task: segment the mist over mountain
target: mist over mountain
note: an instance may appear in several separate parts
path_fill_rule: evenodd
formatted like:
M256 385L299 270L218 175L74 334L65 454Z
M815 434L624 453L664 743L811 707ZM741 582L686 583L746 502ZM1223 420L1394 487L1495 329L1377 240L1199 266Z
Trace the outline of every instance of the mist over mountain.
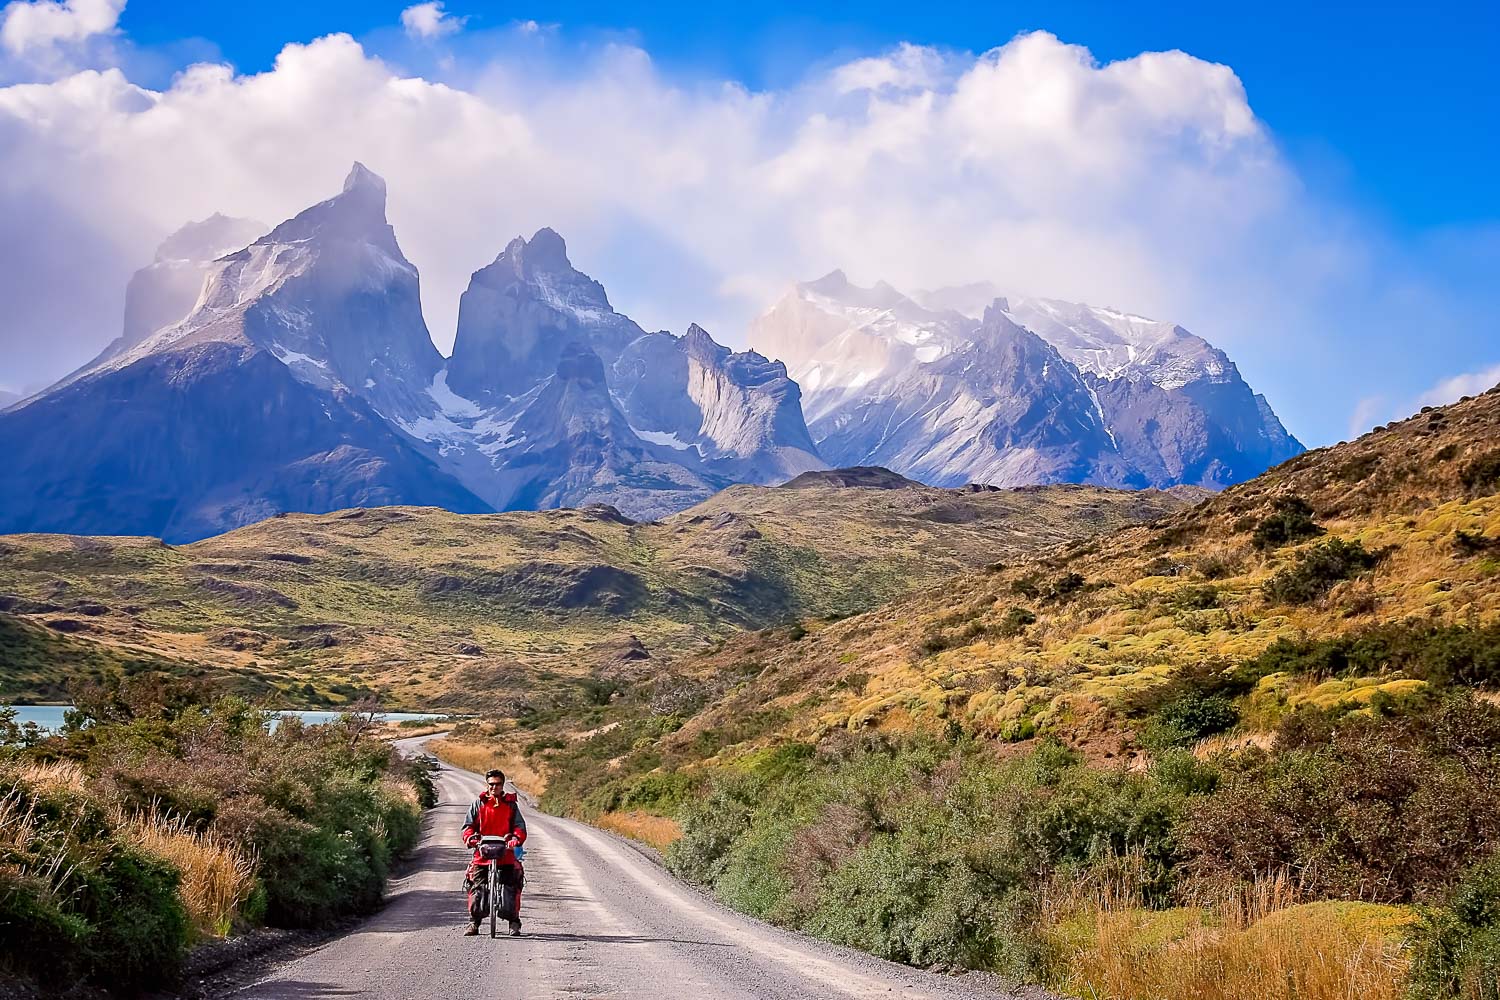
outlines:
M683 334L648 332L613 307L602 284L572 266L563 237L548 228L508 240L492 262L475 271L461 300L454 353L442 358L423 319L419 277L387 219L385 181L357 162L338 193L272 228L217 215L177 232L130 282L122 333L94 362L0 417L0 444L14 459L0 480L0 530L146 534L186 541L280 513L385 504L438 506L461 512L611 504L630 519L659 519L737 483L776 484L829 467L877 466L935 486L1077 482L1126 487L1226 486L1301 450L1223 352L1179 327L1112 310L1042 299L1007 299L985 285L907 295L884 283L862 289L839 272L797 286L753 324L750 350L734 352L694 323Z
M264 228L218 217L173 237L160 255L191 267L148 268L129 301L125 332L97 361L0 419L0 441L17 459L0 482L0 530L151 534L174 540L199 538L285 511L324 512L342 507L393 504L442 506L460 512L612 503L631 517L656 517L684 508L735 482L771 483L822 465L802 421L798 393L780 365L723 348L696 326L685 338L646 333L610 306L601 285L571 267L562 238L550 230L510 242L494 262L476 273L465 298L454 357L438 354L422 316L418 271L405 257L385 216L386 188L380 177L356 162L339 194L307 209L247 245L209 260L227 234ZM667 345L680 365L640 364L655 343ZM190 268L203 274L186 316L172 320L185 301ZM622 365L616 364L636 341L647 342ZM621 409L617 381L633 415Z

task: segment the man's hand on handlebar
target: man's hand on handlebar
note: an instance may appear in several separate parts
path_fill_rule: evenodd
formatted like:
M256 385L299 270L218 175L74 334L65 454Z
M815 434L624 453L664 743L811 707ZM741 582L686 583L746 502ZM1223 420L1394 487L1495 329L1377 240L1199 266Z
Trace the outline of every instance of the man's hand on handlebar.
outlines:
M465 842L467 847L472 849L478 847L481 842L481 837L476 834L470 836Z

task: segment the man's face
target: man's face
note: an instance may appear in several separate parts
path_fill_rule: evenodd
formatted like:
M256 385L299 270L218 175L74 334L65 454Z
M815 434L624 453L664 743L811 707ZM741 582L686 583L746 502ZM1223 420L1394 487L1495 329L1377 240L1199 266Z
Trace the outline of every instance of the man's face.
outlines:
M497 798L502 796L504 780L501 778L492 778L487 778L487 783L490 793Z

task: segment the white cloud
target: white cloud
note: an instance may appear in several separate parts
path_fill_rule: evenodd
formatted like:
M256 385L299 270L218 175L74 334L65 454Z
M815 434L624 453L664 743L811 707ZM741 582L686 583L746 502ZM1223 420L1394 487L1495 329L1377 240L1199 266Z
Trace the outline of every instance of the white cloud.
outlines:
M458 32L468 18L449 14L444 9L444 3L439 0L431 0L405 8L400 16L403 27L410 37L423 40L430 40Z
M37 49L47 49L62 43L79 43L93 36L113 33L126 0L15 0L0 10L0 43L11 55L21 55Z
M1148 53L1102 66L1085 49L1036 32L978 56L910 46L815 73L787 88L755 93L733 82L673 81L641 49L615 44L586 47L521 27L493 45L485 63L464 62L438 80L403 76L344 34L286 47L270 71L241 77L225 66L195 65L160 92L138 87L117 69L76 73L56 81L0 88L0 348L0 378L25 383L80 363L117 333L124 280L178 224L217 211L275 222L330 194L356 158L388 179L391 219L403 248L422 273L424 310L439 348L451 346L459 296L471 275L515 236L549 224L567 236L575 263L605 283L614 303L650 329L702 323L722 340L741 343L746 322L789 282L842 267L857 279L920 288L992 279L1008 290L1108 304L1179 321L1225 346L1273 403L1335 410L1333 436L1350 408L1330 401L1330 382L1382 365L1380 329L1363 297L1382 284L1379 243L1362 227L1309 197L1252 110L1233 71L1178 52ZM1318 354L1330 331L1359 329L1362 347L1331 360ZM1267 373L1317 381L1305 397L1256 378ZM1401 309L1440 321L1406 282ZM440 27L454 20L435 4L420 4L431 23ZM1295 367L1278 362L1294 349L1311 357Z
M1358 400L1350 416L1348 427L1348 438L1355 439L1369 431L1376 423L1387 404L1385 397L1376 395L1365 397Z
M1500 363L1483 370L1455 375L1444 379L1434 385L1419 397L1416 403L1416 408L1423 406L1440 406L1455 402L1465 396L1479 395L1500 383Z
M938 82L945 69L943 56L932 48L903 43L892 52L882 56L858 59L838 67L831 73L830 80L835 90L842 94L865 90L876 91L888 88L898 90L931 87Z

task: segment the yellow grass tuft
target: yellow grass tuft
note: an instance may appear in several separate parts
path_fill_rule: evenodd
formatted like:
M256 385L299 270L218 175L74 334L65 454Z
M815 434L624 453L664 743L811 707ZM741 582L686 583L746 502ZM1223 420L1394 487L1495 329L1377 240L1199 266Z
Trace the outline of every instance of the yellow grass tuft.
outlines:
M606 812L595 819L595 825L601 828L641 842L663 851L682 836L682 828L678 822L669 818L639 811Z
M1295 888L1285 879L1271 879L1245 891L1229 893L1214 906L1155 911L1102 898L1055 922L1051 938L1063 966L1055 987L1086 1000L1401 1000L1408 961L1402 947L1403 929L1415 918L1411 908L1342 901L1298 902Z
M221 937L228 934L238 913L255 888L255 866L236 846L212 834L193 830L181 819L148 814L125 815L122 811L116 813L116 820L127 840L148 855L170 864L182 874L178 894L196 932L204 937Z
M533 794L541 794L546 788L546 777L516 754L501 752L492 745L464 742L450 739L428 741L426 748L437 757L452 766L482 774L488 769L498 767L519 787Z

